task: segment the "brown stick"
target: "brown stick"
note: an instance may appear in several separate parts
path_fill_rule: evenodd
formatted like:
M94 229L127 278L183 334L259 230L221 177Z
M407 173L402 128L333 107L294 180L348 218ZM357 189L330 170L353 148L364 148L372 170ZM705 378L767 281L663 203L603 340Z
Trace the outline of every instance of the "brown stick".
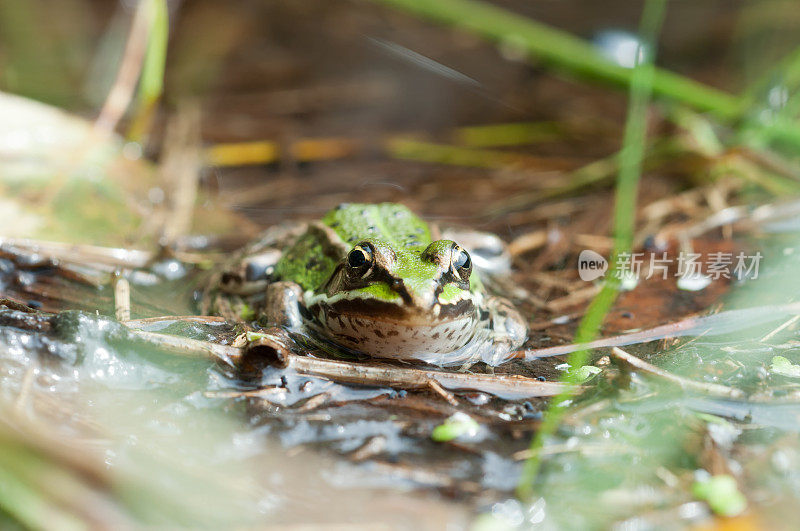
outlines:
M136 85L143 65L146 48L152 10L148 8L148 2L141 0L135 11L130 30L116 79L108 95L101 111L95 122L95 129L106 134L113 132L132 100Z
M0 245L8 246L42 254L55 259L80 265L84 265L90 263L94 265L101 264L105 270L111 271L117 268L129 268L133 269L145 267L153 258L153 254L148 251L90 245L86 244L77 244L31 239L0 237Z
M114 291L115 315L117 320L124 323L130 320L131 313L130 300L130 285L127 279L121 276L117 276L114 281Z
M179 355L196 358L201 356L205 358L211 358L222 361L227 364L233 366L235 360L239 359L241 355L241 350L237 348L205 341L164 334L155 333L132 329L131 331L135 337L154 346Z
M681 377L659 368L644 361L628 353L617 347L613 347L611 352L614 357L634 369L657 377L661 379L677 385L682 388L701 392L707 394L729 398L739 399L745 396L744 392L738 389L718 384L699 382Z
M260 339L249 343L246 349L246 356L255 355L264 360L272 359L272 363L293 368L302 374L326 378L342 383L365 385L399 387L407 389L417 389L430 388L432 381L449 390L467 389L483 391L506 399L554 396L571 387L566 384L555 382L544 382L516 375L487 375L435 370L400 368L391 366L356 363L322 359L296 355L290 352L281 342L281 330L275 330L267 333ZM581 387L572 386L576 391Z
M581 386L571 386L558 382L544 382L516 375L483 375L433 370L401 368L390 366L357 363L315 358L293 354L283 344L283 330L272 329L257 340L250 342L244 349L198 340L137 330L131 330L136 337L155 346L181 355L194 357L201 356L220 360L234 367L244 356L256 358L261 362L281 367L290 367L304 375L326 378L337 382L362 385L398 387L406 389L419 389L430 388L432 381L448 390L466 389L483 391L506 399L555 396L567 389L579 390Z
M217 316L193 315L189 315L187 316L161 316L130 320L124 323L124 324L130 328L141 328L150 324L155 324L173 322L184 322L213 323L223 323L227 321L222 317Z
M449 403L454 406L458 406L459 404L458 400L454 397L452 393L443 388L439 383L434 380L429 380L428 385L431 389Z

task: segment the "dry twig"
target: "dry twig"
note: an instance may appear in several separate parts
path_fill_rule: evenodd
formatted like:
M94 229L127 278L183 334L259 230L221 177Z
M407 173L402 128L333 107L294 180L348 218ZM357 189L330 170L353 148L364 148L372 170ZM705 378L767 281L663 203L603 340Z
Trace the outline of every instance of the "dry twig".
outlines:
M150 25L151 25L152 10L148 8L148 2L141 1L135 12L130 31L117 76L95 124L97 130L107 134L113 132L132 100L138 79L143 65Z
M341 383L375 386L399 387L406 389L419 389L430 388L432 381L448 391L466 389L483 391L506 399L555 396L571 386L557 382L544 382L516 375L489 375L442 371L443 370L400 368L388 365L365 364L315 358L293 354L282 343L284 332L279 329L271 329L260 338L249 343L244 349L198 340L137 330L131 330L136 337L154 346L181 355L194 357L201 356L220 360L233 367L245 357L254 357L261 362L286 368L290 367L304 375L325 378ZM572 386L576 391L581 387Z
M504 398L543 397L557 395L569 387L565 384L557 382L543 382L533 379L515 375L489 375L433 370L401 368L387 365L364 364L322 359L296 355L290 352L280 341L282 331L273 329L261 338L250 343L246 348L247 355L256 355L265 360L272 358L272 363L292 368L305 375L327 378L338 382L365 385L399 387L407 389L418 389L429 388L432 380L447 390L469 389L479 390Z
M223 317L215 316L201 316L190 315L188 316L162 316L145 318L133 320L129 320L123 324L129 327L137 329L152 324L180 322L196 322L208 324L216 324L225 323L226 321Z
M115 315L117 320L123 323L129 321L131 316L130 299L130 285L127 279L121 276L116 276L114 283L114 291Z
M427 385L436 393L449 403L454 406L458 406L459 404L458 400L456 399L454 395L442 387L439 383L434 380L430 380Z
M659 326L649 329L600 339L582 344L569 344L539 349L518 351L514 357L530 360L541 358L568 354L581 349L607 348L654 341L667 338L674 338L709 333L722 334L738 330L745 326L756 326L763 323L777 320L783 317L790 317L800 313L800 303L790 303L786 304L724 311L706 316L693 316L677 322Z
M744 398L745 394L741 390L719 384L699 382L681 377L659 368L644 361L628 353L617 347L613 347L611 351L614 358L618 359L630 367L641 372L648 374L677 385L681 388L700 392L711 395L735 399Z

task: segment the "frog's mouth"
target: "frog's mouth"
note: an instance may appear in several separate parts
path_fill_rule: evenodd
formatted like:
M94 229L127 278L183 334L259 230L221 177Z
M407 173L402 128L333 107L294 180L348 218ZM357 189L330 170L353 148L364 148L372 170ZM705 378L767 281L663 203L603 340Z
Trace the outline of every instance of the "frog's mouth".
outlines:
M333 303L319 302L310 308L327 335L340 344L373 356L405 359L418 357L422 354L453 352L467 343L472 338L480 318L472 300L462 300L450 305L439 305L438 310L427 311L374 300L340 300Z

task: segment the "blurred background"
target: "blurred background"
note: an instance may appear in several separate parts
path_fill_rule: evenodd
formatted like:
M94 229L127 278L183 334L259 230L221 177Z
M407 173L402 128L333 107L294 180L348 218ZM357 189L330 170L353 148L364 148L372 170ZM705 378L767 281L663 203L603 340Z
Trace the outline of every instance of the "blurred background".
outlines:
M524 41L515 43L514 35L489 39L467 29L451 30L374 2L167 2L169 37L166 47L163 92L133 95L139 100L121 115L115 130L140 144L146 157L159 161L164 156L167 125L183 114L200 146L259 141L250 151L220 151L203 165L202 184L216 200L260 224L320 213L341 200L404 200L428 216L475 221L513 237L521 216L498 220L498 214L521 206L503 208L506 196L564 187L568 172L616 152L620 146L627 99L625 91L606 83L598 72L581 72L563 61L528 53ZM2 3L2 89L96 119L118 76L137 2L6 2ZM658 41L658 65L734 95L768 79L755 96L765 109L781 96L768 96L776 63L797 45L794 29L800 14L792 1L736 2L711 0L702 2L670 1ZM604 57L620 64L631 59L643 3L631 1L596 2L549 1L496 3L521 16L581 38ZM519 153L518 160L498 160L495 153L466 153L446 148L463 144L464 127L534 121L528 130L506 132L505 146L496 146L498 141L474 131L470 147ZM695 175L683 173L677 182L661 183L660 196L685 187ZM469 26L470 13L463 13L462 25Z

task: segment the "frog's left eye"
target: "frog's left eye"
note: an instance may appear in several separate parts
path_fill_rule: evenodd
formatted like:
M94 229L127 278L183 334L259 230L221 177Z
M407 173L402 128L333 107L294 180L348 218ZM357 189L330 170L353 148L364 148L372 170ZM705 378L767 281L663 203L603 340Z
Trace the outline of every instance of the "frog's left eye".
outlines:
M455 274L464 281L468 281L472 270L472 262L470 257L466 250L456 245L453 247L452 254L452 267Z
M348 272L353 276L362 276L370 270L373 260L373 253L371 248L367 245L358 245L350 251L347 257L347 266Z

